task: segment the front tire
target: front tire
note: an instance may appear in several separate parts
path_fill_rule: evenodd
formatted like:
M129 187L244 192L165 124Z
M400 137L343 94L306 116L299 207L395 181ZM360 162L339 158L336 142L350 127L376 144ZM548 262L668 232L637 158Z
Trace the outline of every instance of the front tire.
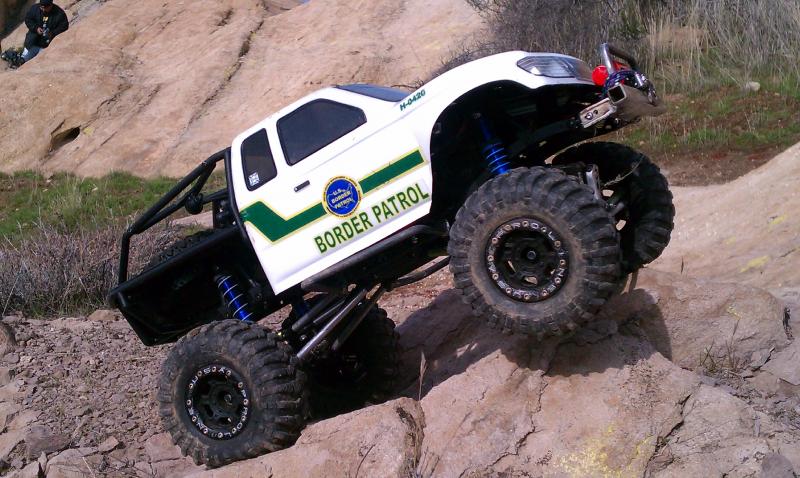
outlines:
M483 315L492 326L541 338L574 330L580 324L590 319L610 296L620 275L618 238L612 220L588 188L557 170L536 167L531 169L521 168L488 181L469 197L456 216L448 247L455 284L477 315Z
M305 375L297 366L297 360L289 346L277 340L274 334L257 325L234 320L223 320L197 328L182 338L171 351L162 368L158 396L160 417L164 426L185 455L191 456L196 463L215 467L288 447L296 441L304 425L305 403Z

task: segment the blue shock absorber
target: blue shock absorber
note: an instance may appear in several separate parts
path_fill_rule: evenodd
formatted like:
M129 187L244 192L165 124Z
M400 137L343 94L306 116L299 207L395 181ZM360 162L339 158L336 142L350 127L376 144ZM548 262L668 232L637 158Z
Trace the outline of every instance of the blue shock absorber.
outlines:
M216 277L217 286L220 291L228 309L231 313L232 318L235 318L241 321L249 321L252 314L249 310L249 305L244 298L244 294L239 292L237 283L233 277L229 275L222 274Z
M494 137L485 118L481 116L479 119L479 123L486 145L482 148L482 152L486 160L489 171L495 176L503 174L509 171L508 153L504 145Z

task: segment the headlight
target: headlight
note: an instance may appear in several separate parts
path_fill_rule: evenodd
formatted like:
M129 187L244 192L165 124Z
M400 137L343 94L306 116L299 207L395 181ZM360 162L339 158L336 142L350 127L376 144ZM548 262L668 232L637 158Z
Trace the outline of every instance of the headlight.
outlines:
M575 78L586 81L592 81L592 71L588 64L580 60L571 58L552 56L528 56L517 62L517 66L534 75L555 78Z

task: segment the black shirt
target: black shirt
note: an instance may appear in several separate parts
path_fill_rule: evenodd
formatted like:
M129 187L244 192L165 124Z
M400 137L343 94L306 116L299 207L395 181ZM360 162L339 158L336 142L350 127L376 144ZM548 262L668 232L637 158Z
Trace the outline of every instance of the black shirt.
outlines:
M34 4L29 10L25 18L25 23L29 31L26 35L25 42L25 47L36 46L42 48L47 48L52 40L54 38L65 31L69 28L69 24L65 11L58 6L54 4L49 13L44 13L38 4ZM49 32L49 36L41 35L37 32L38 28L42 28Z

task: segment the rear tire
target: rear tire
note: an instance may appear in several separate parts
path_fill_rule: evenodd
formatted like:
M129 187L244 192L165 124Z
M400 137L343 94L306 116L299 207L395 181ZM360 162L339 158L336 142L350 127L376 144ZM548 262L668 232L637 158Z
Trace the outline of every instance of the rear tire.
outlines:
M399 371L399 337L395 329L395 323L389 319L385 310L374 306L341 348L334 355L311 363L308 368L310 392L311 411L314 418L325 418L348 412L369 404L379 403L387 399L393 391Z
M536 167L531 169L521 168L488 181L469 197L458 213L451 232L448 250L456 286L477 315L485 316L490 325L514 332L521 332L541 338L574 330L579 324L591 319L613 291L620 275L618 238L611 219L602 205L596 201L588 188L558 170Z
M213 231L209 230L202 230L176 241L153 257L150 260L145 268L146 271L176 256L200 243L213 234Z
M659 257L668 245L674 225L675 210L668 182L657 166L643 154L624 145L606 142L590 142L571 148L558 155L553 161L554 165L580 162L598 165L601 183L608 183L624 177L621 181L613 185L600 188L622 192L627 207L617 215L616 219L620 224L624 219L625 223L619 230L622 255L622 265L624 273L631 273Z
M223 320L197 328L179 340L163 365L158 392L159 412L164 426L185 456L191 456L196 463L215 467L286 448L295 442L304 426L306 406L305 375L297 366L297 360L289 346L277 340L274 334L257 325L234 320Z

